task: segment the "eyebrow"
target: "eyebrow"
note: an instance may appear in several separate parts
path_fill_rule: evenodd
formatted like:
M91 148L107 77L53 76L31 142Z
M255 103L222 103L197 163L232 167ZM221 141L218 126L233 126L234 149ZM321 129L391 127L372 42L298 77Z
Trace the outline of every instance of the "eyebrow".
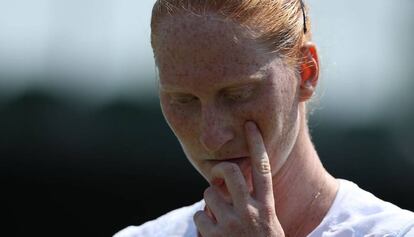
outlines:
M247 77L246 77L242 79L238 79L227 82L224 82L216 85L216 87L222 90L239 87L245 85L249 84L262 82L266 77L267 76L264 72L260 72ZM159 87L162 91L171 92L182 92L186 89L184 88L179 86L166 84L161 84L160 82Z

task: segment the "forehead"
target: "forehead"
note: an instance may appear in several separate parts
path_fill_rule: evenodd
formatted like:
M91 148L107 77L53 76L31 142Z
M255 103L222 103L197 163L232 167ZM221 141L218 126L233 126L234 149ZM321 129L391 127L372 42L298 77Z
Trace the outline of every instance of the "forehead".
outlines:
M169 16L162 20L158 28L154 39L156 47L155 49L156 58L160 74L161 83L172 83L176 84L182 81L187 84L190 83L189 78L194 79L190 82L200 83L201 79L210 81L215 80L233 80L236 78L243 78L263 72L264 70L275 57L265 52L250 36L252 32L231 21L211 14L204 16L178 15L173 17Z

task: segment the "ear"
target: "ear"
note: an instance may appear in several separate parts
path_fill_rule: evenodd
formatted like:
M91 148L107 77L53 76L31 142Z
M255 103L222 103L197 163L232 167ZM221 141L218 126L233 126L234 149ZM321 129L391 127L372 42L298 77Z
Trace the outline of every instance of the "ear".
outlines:
M301 78L299 92L299 102L305 102L311 98L316 88L318 82L319 74L319 62L317 50L315 44L311 42L306 42L301 49L301 55L302 59L300 67L302 72L300 72Z

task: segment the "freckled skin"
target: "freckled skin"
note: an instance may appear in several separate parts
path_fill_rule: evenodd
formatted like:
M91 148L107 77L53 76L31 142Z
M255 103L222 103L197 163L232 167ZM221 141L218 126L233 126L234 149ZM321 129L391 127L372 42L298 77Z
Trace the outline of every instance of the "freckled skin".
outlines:
M261 131L270 160L274 176L285 162L295 142L299 131L298 92L298 80L292 70L274 55L268 54L258 45L247 37L249 33L236 24L212 15L206 17L184 16L167 17L161 21L155 41L155 52L160 78L160 100L163 113L168 123L180 142L187 157L197 170L211 183L212 179L211 172L212 164L205 160L217 158L249 155L244 130L244 125L248 120L256 122ZM253 91L246 100L234 101L222 96L222 91L230 87L236 87L246 82L255 75L262 75L261 79L250 85ZM172 102L172 96L177 92L163 89L173 87L181 93L196 98L188 103L182 104ZM251 185L249 169L242 170L249 184Z

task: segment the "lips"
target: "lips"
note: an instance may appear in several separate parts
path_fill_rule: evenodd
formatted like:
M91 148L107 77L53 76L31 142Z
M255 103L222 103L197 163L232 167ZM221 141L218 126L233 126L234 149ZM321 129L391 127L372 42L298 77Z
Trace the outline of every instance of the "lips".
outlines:
M215 160L209 160L213 167L214 166L220 163L225 162L233 163L237 165L239 165L238 166L243 174L243 175L246 179L249 175L250 169L249 171L251 164L250 157L246 156L242 157L237 157L225 159Z
M247 159L248 161L248 157L246 156L242 157L240 157L228 158L220 159L208 160L214 164L218 164L224 162L228 162L236 164L240 167L242 163L246 162Z
M237 158L233 158L221 160L222 161L234 163L240 166L240 164L246 160L247 160L248 157L241 157Z
M249 192L252 192L253 188L252 186L251 173L251 162L250 157L246 156L244 157L238 157L226 159L216 160L209 160L210 164L212 164L212 168L213 167L218 164L224 162L234 163L235 164L239 167L242 174L248 186ZM211 182L215 184L224 189L224 193L227 193L227 189L225 186L224 180L219 179L215 179L211 181Z

